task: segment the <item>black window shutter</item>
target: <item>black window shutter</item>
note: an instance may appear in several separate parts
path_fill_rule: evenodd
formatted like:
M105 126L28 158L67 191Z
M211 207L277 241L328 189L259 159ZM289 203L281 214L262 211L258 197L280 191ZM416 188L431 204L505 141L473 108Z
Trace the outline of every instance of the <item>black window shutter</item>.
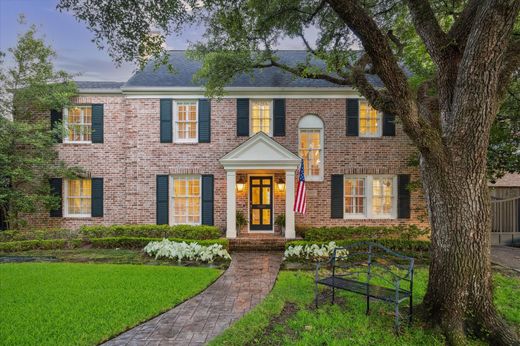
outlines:
M399 174L398 177L398 189L397 210L398 218L402 218L409 219L410 217L410 206L411 202L410 193L408 186L410 182L410 175L406 174Z
M202 199L201 203L202 207L202 216L201 223L204 225L214 225L214 175L202 175Z
M50 211L50 217L61 217L63 216L62 205L62 181L64 181L60 178L51 178L49 182L50 182L50 184L51 194L60 198L60 202L58 207L57 208Z
M199 143L211 143L211 105L210 100L206 99L200 99L198 103L198 115L199 119L198 138Z
M103 217L104 208L103 195L104 185L103 178L92 178L91 183L91 217Z
M358 136L359 132L359 99L347 99L346 106L346 136Z
M332 175L331 178L331 218L344 218L343 195L344 182L343 175Z
M237 136L249 136L249 99L237 99Z
M173 139L172 116L172 99L161 99L160 102L160 143L171 143Z
M383 113L383 130L382 132L383 136L395 136L395 116L387 113Z
M92 143L104 143L104 108L103 104L93 104L92 107Z
M53 110L51 110L50 121L51 119L51 129L53 129L57 128L60 123L61 125L62 119L63 121L63 116L61 111ZM61 143L62 141L62 136L58 135L56 137L55 135L55 140L57 143Z
M169 189L169 175L157 175L156 190L156 224L169 224L169 205L168 201Z
M274 120L273 136L285 136L285 118L286 118L285 114L286 110L285 103L285 99L273 99L273 116Z

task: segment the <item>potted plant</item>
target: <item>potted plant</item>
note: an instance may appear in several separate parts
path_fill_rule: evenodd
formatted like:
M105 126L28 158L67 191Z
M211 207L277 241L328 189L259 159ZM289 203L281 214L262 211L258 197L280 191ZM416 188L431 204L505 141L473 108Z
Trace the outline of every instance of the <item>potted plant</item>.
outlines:
M276 225L280 228L282 236L283 235L285 234L285 221L286 223L285 217L285 213L282 213L278 215L277 216L275 219L275 225Z
M240 232L248 223L248 222L244 214L241 210L237 210L236 213L236 227L238 232Z

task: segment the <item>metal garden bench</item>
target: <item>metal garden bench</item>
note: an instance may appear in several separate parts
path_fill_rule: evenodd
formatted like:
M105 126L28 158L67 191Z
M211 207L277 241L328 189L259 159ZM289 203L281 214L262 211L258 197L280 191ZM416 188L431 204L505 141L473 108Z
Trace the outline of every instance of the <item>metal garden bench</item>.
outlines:
M357 242L344 247L336 247L328 262L317 262L315 277L315 303L318 308L319 289L317 285L324 285L331 288L331 301L334 305L336 288L366 296L366 315L370 310L370 298L381 300L385 302L394 304L395 314L395 330L399 331L399 303L409 299L408 323L411 324L413 311L413 281L414 259L397 253L379 244L371 242ZM329 268L331 275L320 277L320 269L324 270L325 266Z

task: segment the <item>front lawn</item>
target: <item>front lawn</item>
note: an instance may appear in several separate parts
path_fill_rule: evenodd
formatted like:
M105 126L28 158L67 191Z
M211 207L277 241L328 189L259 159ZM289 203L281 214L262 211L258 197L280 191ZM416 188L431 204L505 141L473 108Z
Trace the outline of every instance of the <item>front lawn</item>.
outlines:
M92 345L97 344L166 310L195 295L217 279L221 271L209 268L190 267L97 264L52 263L0 264L0 340L7 345Z
M281 271L273 290L267 298L254 309L213 341L211 345L371 345L445 345L444 339L440 332L425 328L416 320L411 328L403 328L403 333L397 337L393 332L393 320L392 305L371 300L371 315L365 316L365 297L345 292L339 293L338 304L333 305L323 302L317 310L313 307L314 291L313 272L299 272ZM520 296L520 279L497 274L495 274L495 300L499 310L510 323L520 332L520 300L513 298ZM420 303L425 292L428 274L427 269L421 268L416 270L414 284L414 304ZM478 345L482 343L475 340L474 344ZM402 312L406 311L403 304Z

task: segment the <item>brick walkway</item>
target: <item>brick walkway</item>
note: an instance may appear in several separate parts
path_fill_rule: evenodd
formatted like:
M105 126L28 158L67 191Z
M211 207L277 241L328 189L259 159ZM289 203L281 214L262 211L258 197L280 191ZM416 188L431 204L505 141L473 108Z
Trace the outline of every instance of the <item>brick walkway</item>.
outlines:
M122 334L103 344L107 346L138 345L203 345L224 330L262 300L270 291L276 279L282 258L281 253L265 252L240 252L232 254L231 265L218 280L199 295L183 303L169 311Z
M516 247L504 246L492 246L491 251L491 258L493 263L496 263L516 271L520 273L520 248Z

